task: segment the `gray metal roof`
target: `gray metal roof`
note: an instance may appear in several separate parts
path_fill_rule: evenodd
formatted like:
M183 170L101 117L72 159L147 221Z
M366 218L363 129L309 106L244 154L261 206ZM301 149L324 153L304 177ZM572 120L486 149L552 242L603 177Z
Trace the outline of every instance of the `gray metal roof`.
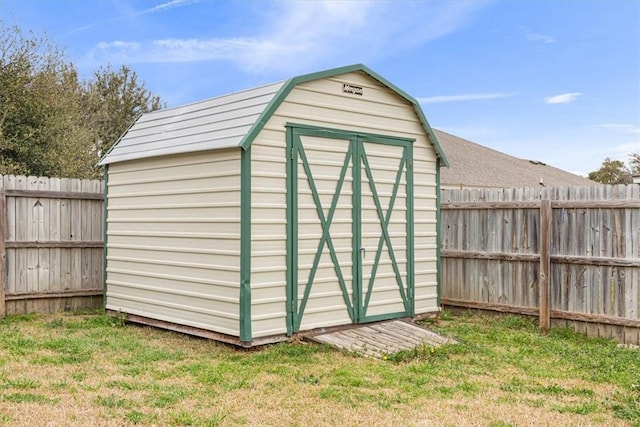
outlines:
M436 136L447 156L451 168L441 168L441 186L445 188L481 188L536 187L542 185L549 187L578 186L584 186L597 185L598 183L538 161L521 159L438 130L434 129Z
M237 147L284 84L284 81L202 101L179 107L166 109L142 114L100 162L99 166L128 160L191 152L233 147Z

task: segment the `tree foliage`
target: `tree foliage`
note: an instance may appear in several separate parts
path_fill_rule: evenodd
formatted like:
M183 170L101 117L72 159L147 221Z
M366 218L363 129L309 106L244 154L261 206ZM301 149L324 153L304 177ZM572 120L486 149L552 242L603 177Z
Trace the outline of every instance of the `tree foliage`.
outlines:
M108 65L94 72L93 80L86 85L86 92L90 106L88 110L92 113L91 121L94 127L94 142L99 155L105 153L129 127L140 114L162 108L163 104L162 100L144 87L138 80L136 73L124 65L119 70L113 70Z
M632 176L636 173L640 173L640 155L636 154L631 154L630 157L629 168L622 160L613 160L608 157L604 160L601 166L598 170L589 173L588 178L592 180L605 184L628 184L632 183Z
M632 175L640 175L640 154L636 153L633 153L629 155L629 169Z
M117 139L140 113L163 107L161 99L154 95L139 82L135 73L125 66L115 71L108 67L97 70L89 81L81 81L73 63L67 60L62 52L45 39L23 34L19 27L9 27L0 21L0 174L16 174L81 178L99 177L100 171L94 167L100 157Z

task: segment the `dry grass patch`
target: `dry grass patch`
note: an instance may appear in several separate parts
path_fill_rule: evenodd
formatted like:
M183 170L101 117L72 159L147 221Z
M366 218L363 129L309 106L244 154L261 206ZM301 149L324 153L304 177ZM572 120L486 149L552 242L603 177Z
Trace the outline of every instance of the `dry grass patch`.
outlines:
M282 343L249 352L214 342L151 328L128 325L99 313L91 315L24 316L7 318L0 323L0 425L183 425L206 426L233 425L478 425L482 426L533 425L565 425L640 426L640 351L618 348L609 341L590 340L563 329L554 330L547 336L540 335L530 320L516 316L499 317L445 316L428 326L461 342L433 350L426 347L390 355L386 361L362 358L313 343Z

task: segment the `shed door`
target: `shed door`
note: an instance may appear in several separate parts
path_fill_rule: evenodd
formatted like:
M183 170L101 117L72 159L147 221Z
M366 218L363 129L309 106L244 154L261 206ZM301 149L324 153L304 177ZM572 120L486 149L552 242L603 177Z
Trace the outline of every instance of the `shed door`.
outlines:
M289 166L288 171L289 217L288 242L290 332L330 326L365 322L413 315L413 275L412 270L413 244L412 173L411 169L412 145L410 140L323 129L291 126L288 133Z

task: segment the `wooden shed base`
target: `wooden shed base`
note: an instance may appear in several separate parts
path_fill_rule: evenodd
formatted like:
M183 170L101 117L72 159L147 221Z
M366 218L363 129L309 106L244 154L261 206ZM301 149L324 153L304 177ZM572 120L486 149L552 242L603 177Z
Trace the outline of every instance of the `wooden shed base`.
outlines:
M106 312L113 316L121 316L125 321L159 328L221 342L245 348L250 348L279 342L295 340L300 338L327 344L371 357L381 357L404 350L411 350L423 345L437 347L441 345L455 343L453 339L442 336L410 322L409 318L384 321L375 323L347 325L329 328L323 328L299 333L292 337L283 334L266 337L256 338L249 342L242 341L237 337L208 330L111 310Z
M388 321L368 324L351 325L337 330L315 333L301 334L306 338L314 341L331 345L338 348L358 353L370 357L381 358L385 355L405 350L411 350L424 345L438 347L442 345L455 343L455 340L440 335L416 325L405 321L396 319Z
M173 331L203 338L210 339L221 342L234 345L245 348L249 348L268 344L290 340L292 338L285 335L279 335L261 338L257 338L251 341L241 341L238 337L199 328L153 319L147 317L119 312L107 309L107 313L114 316L123 316L125 321L131 322Z

